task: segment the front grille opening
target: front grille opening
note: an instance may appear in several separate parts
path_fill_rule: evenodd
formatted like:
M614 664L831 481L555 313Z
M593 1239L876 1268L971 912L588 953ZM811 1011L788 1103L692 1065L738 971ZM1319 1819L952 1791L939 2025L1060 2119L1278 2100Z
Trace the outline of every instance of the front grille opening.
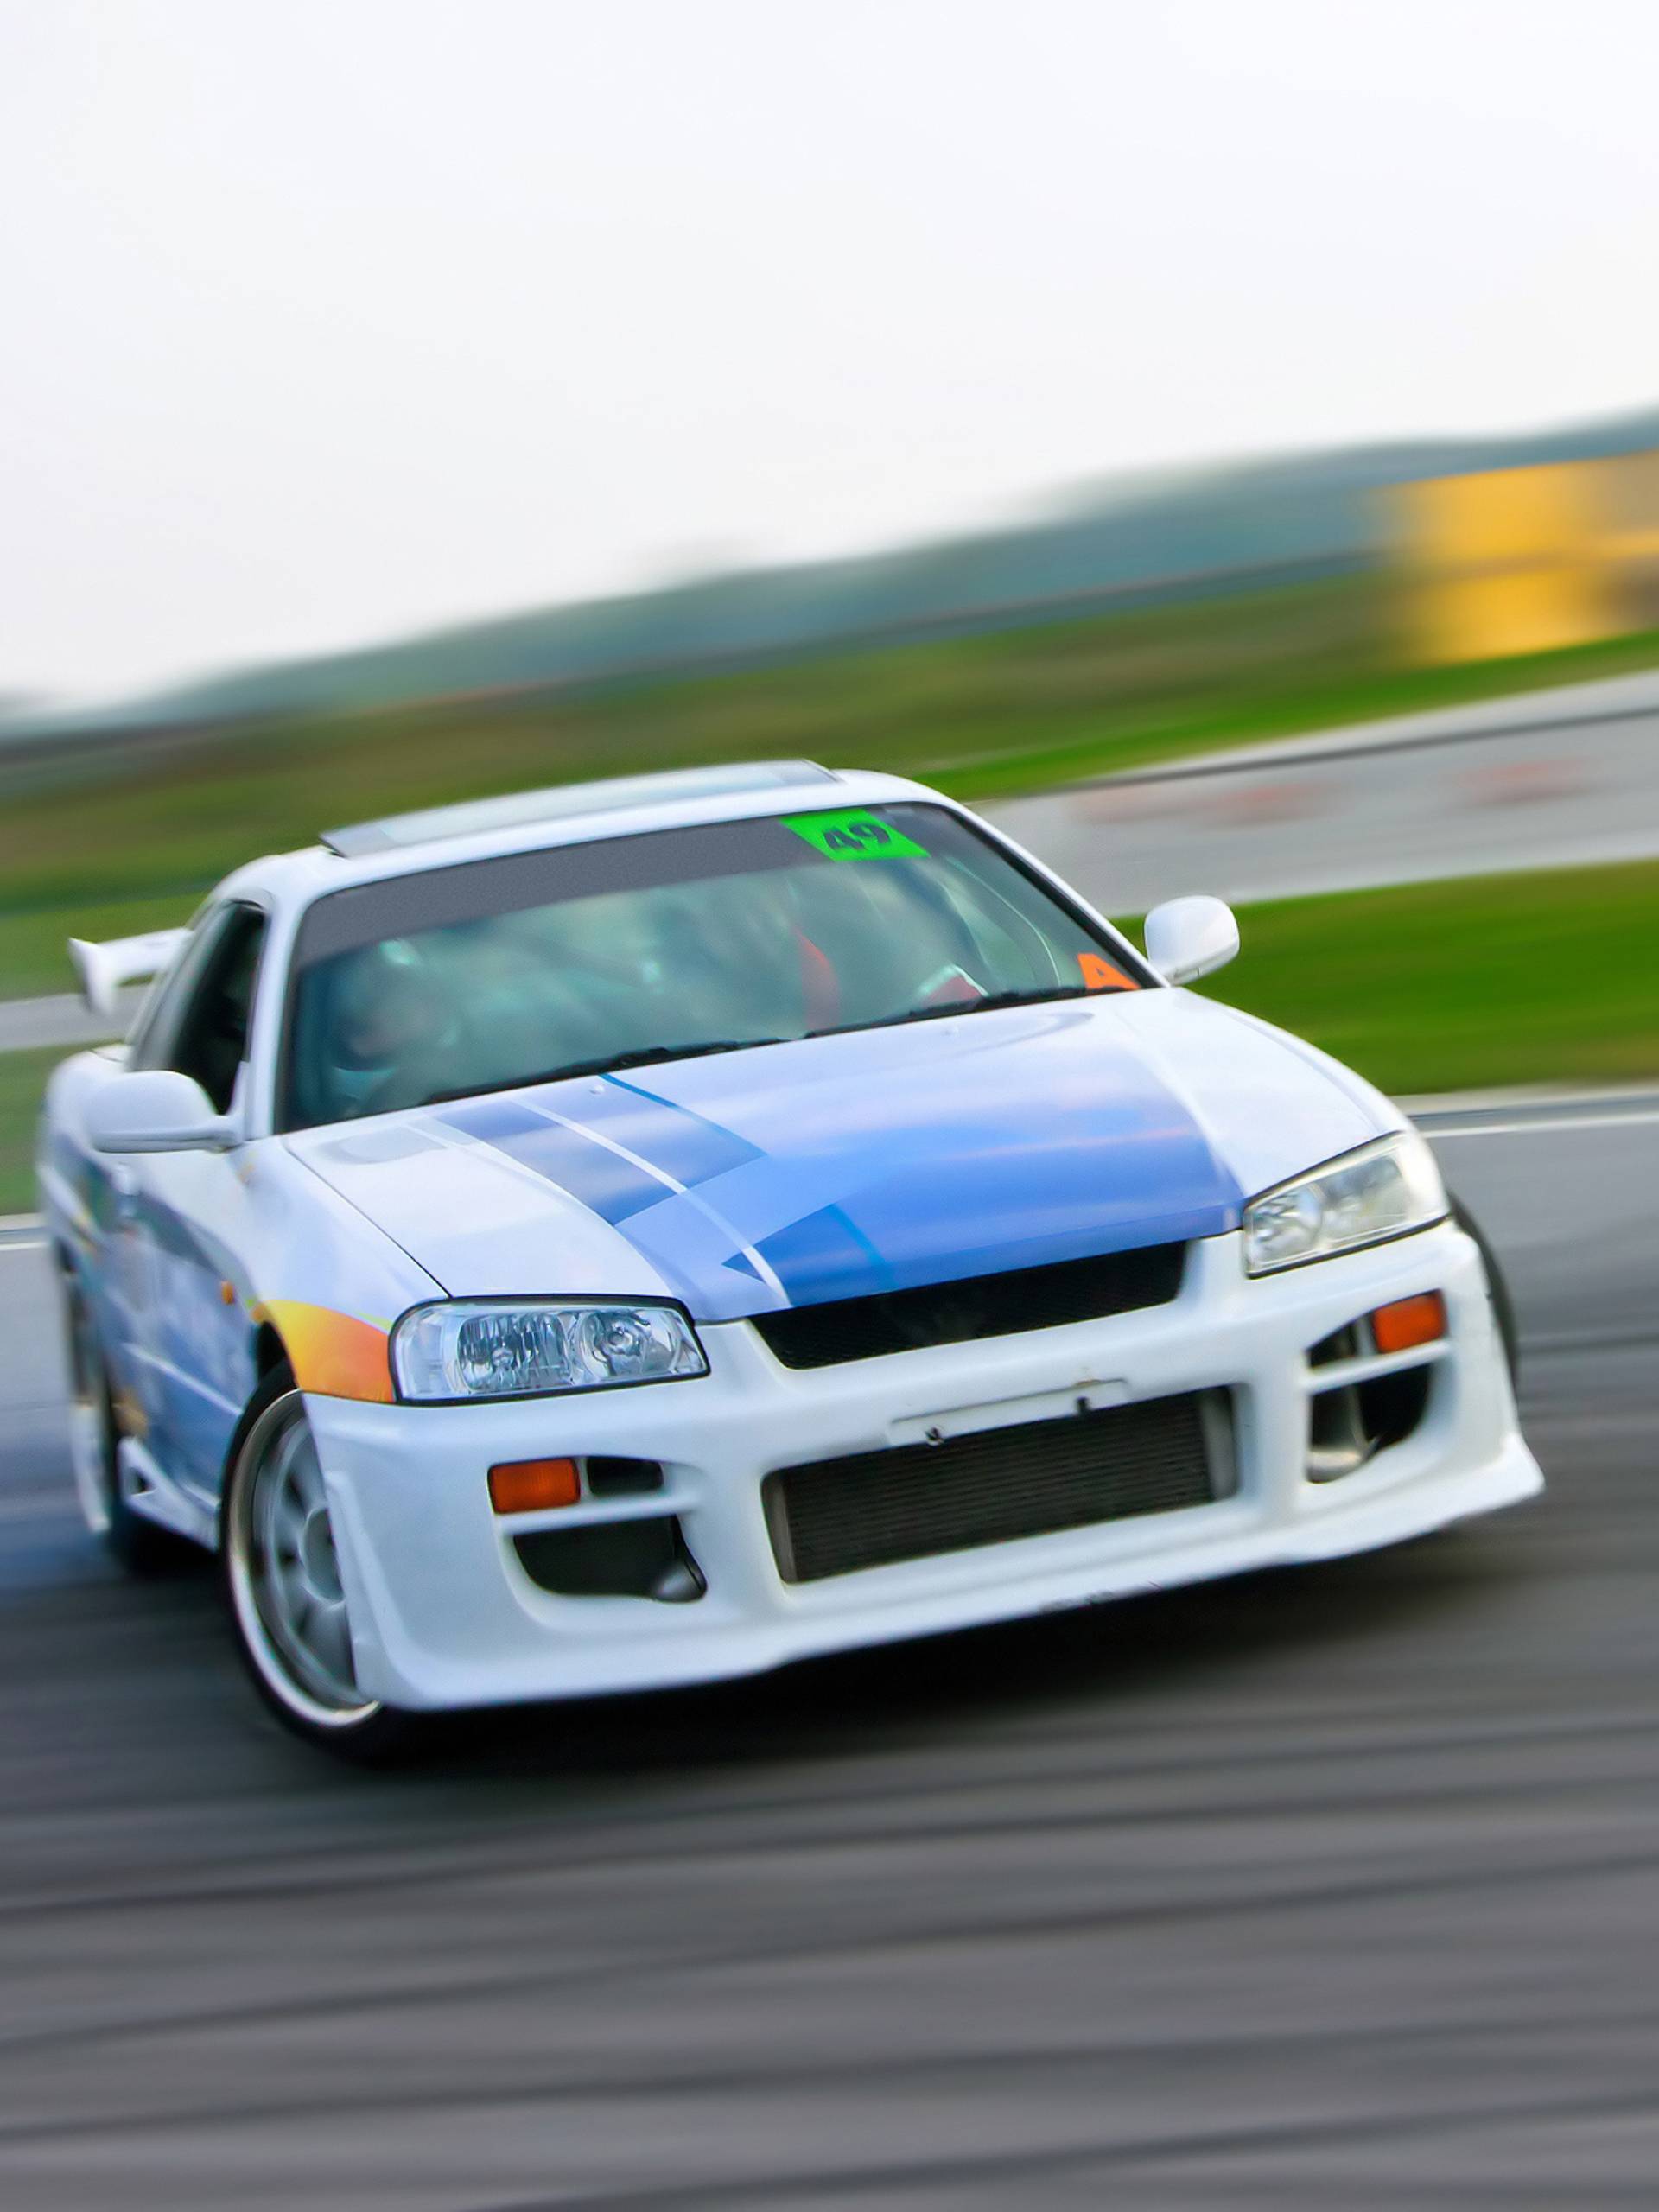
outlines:
M1357 1471L1379 1452L1407 1440L1420 1426L1427 1410L1432 1382L1433 1363L1424 1363L1354 1384L1338 1386L1314 1394L1310 1401L1310 1421L1306 1471L1309 1481L1325 1484Z
M1179 1295L1187 1248L1177 1243L760 1314L753 1324L774 1357L789 1368L803 1370L1106 1318L1167 1303Z
M518 1559L533 1582L551 1593L568 1598L633 1597L668 1603L692 1602L704 1595L707 1583L685 1543L677 1516L664 1516L537 1530L513 1538Z
M1217 1390L1173 1396L957 1436L935 1446L925 1444L845 1456L775 1471L762 1484L763 1503L780 1576L793 1584L1103 1523L1209 1504L1236 1487L1230 1393Z

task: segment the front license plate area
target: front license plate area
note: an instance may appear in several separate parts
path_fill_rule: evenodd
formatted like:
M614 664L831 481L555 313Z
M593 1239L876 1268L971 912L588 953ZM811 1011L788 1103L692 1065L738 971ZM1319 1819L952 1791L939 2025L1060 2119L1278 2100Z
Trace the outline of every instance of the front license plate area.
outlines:
M1210 1389L1111 1406L810 1463L772 1472L762 1484L763 1502L780 1575L791 1585L1047 1534L1210 1504L1236 1488L1230 1393Z

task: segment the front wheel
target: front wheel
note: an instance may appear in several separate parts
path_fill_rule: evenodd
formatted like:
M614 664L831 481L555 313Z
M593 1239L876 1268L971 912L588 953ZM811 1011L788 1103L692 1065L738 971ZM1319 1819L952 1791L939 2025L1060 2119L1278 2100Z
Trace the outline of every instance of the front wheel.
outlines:
M225 1494L220 1550L225 1593L238 1645L258 1692L283 1724L306 1740L350 1759L377 1762L404 1754L413 1744L416 1727L411 1717L365 1696L356 1682L347 1604L321 1469L302 1396L286 1370L278 1370L262 1385L245 1416Z

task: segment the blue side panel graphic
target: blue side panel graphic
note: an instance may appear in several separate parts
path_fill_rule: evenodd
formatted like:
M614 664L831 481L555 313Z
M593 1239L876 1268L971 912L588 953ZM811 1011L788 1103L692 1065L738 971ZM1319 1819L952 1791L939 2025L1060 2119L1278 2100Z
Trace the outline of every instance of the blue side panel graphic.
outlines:
M205 1497L216 1495L234 1430L255 1384L254 1332L240 1306L226 1306L219 1286L234 1272L232 1257L171 1208L147 1197L138 1217L146 1253L141 1335L153 1357L141 1361L142 1373L135 1380L149 1425L150 1446L168 1471Z

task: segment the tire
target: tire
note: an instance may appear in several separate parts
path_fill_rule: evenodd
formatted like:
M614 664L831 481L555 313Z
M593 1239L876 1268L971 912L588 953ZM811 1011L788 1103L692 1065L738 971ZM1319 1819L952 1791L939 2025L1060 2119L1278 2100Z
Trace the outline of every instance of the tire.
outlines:
M119 1482L117 1455L118 1432L108 1371L88 1304L69 1269L62 1270L66 1325L72 1395L72 1456L79 1498L86 1522L125 1572L139 1578L153 1578L180 1571L194 1547L134 1510Z
M412 1754L423 1732L416 1717L362 1696L356 1688L346 1598L340 1576L326 1495L302 1395L285 1365L266 1376L245 1412L232 1448L221 1512L219 1557L223 1592L234 1639L257 1693L283 1726L312 1745L357 1764L387 1764Z
M1512 1388L1518 1394L1520 1374L1520 1348L1518 1325L1513 1300L1503 1269L1487 1238L1466 1207L1452 1195L1452 1205L1454 1223L1473 1241L1480 1253L1485 1270L1490 1299L1507 1360Z

